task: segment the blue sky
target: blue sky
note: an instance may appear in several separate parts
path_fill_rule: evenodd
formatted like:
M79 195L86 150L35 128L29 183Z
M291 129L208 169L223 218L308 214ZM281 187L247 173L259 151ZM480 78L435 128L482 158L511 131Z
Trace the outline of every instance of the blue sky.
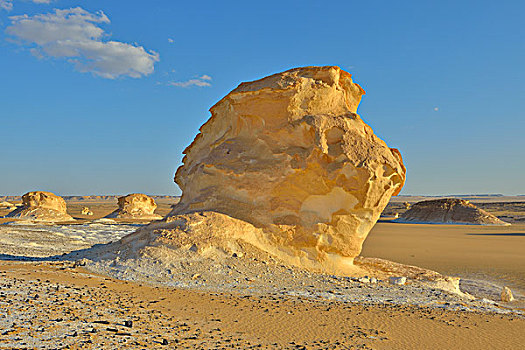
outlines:
M525 194L525 122L523 116L525 109L525 31L523 25L524 1L329 1L224 1L120 1L0 0L0 194L21 194L30 190L46 190L61 194L119 194L138 192L153 194L180 194L172 177L182 158L182 152L209 116L208 108L243 81L253 80L294 67L310 65L337 65L348 71L367 92L357 112L389 146L401 149L408 171L407 182L402 194L490 193Z

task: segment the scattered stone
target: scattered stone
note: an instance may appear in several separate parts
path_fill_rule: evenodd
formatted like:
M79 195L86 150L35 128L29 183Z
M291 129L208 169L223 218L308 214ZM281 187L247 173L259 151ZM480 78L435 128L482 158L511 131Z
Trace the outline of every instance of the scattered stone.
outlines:
M161 345L168 345L168 343L167 339L163 339L161 343Z
M108 325L110 322L105 320L97 320L93 321L93 323Z
M198 250L198 248L196 244L194 244L188 249L193 252L197 252Z
M501 301L506 302L512 302L514 299L511 289L506 286L504 286L501 293Z
M126 320L125 322L124 320L124 326L130 328L132 328L133 324L134 323L130 320Z
M406 281L407 281L406 277L389 277L389 283L395 285L405 285Z

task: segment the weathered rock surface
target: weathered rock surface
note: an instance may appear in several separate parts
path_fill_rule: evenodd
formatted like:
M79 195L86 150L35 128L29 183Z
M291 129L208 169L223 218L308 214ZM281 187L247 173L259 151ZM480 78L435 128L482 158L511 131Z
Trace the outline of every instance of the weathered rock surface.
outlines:
M36 221L46 221L51 222L70 221L74 219L67 213L67 207L64 199L50 192L35 191L33 192L28 192L22 196L22 206L13 211L6 216L7 217Z
M465 200L453 198L447 198L443 199L429 200L413 204L410 209L405 212L395 221L402 222L427 223L454 223L465 224L488 225L510 225L491 214L479 208Z
M105 217L108 218L140 219L153 220L161 219L162 217L154 213L157 207L155 201L150 197L144 194L135 193L124 196L118 198L118 204L119 208Z
M182 190L182 199L169 215L174 216L200 211L219 212L249 223L260 230L256 246L286 261L303 266L332 271L350 269L354 258L360 253L363 242L392 195L399 193L405 181L405 171L399 151L388 147L356 113L358 105L364 92L360 86L352 82L351 75L336 66L298 68L240 85L210 109L212 116L201 128L193 143L184 151L183 165L177 170L175 180Z

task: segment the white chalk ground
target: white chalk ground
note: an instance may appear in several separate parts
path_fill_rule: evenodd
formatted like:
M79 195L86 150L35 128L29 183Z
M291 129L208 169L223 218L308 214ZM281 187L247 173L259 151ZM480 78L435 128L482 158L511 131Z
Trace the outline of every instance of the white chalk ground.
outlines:
M445 291L417 280L408 280L406 285L396 286L385 280L362 279L314 273L293 267L284 266L272 258L262 259L248 250L235 256L208 250L203 254L195 251L194 247L170 247L169 252L171 259L169 266L160 263L154 258L143 257L139 259L109 254L105 243L114 242L144 225L118 224L108 220L76 225L50 225L13 223L0 225L0 259L32 260L30 258L80 260L88 269L119 279L161 285L209 291L234 292L245 294L276 294L307 297L322 300L335 300L353 303L380 304L405 304L454 310L503 313L525 317L525 313L514 304L498 302L501 286L485 281L473 279L462 281L461 289L477 297L473 298Z
M88 248L96 244L103 244L118 240L122 237L132 232L144 225L128 224L118 224L112 220L98 220L95 222L84 224L62 225L49 225L37 224L25 221L20 221L2 224L0 226L0 258L5 259L23 257L47 257L64 254L76 250Z

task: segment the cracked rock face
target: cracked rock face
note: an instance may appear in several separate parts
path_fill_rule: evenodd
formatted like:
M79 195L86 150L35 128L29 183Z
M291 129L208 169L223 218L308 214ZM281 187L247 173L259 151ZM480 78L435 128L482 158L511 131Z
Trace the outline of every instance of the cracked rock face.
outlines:
M468 201L455 198L445 198L441 199L422 201L414 204L396 221L403 222L428 223L451 223L485 225L510 225L491 214L477 207Z
M184 151L183 165L177 170L175 181L183 191L180 203L174 207L171 216L200 211L218 212L252 224L262 232L254 245L294 264L328 270L340 269L353 264L353 258L360 253L363 242L392 195L399 193L405 181L405 171L399 151L388 147L356 113L364 89L352 82L351 75L337 66L298 68L240 85L210 109L212 116L201 128L193 143Z
M154 213L157 207L154 199L144 194L136 193L123 196L118 198L118 204L119 208L112 213L106 216L108 218L117 218L140 219L159 219L163 217Z
M68 221L74 220L71 216L67 214L67 208L66 203L63 198L56 195L50 192L35 191L33 192L28 192L22 196L22 202L23 206L8 214L7 217L11 217L20 219L36 221L47 221L51 222Z

